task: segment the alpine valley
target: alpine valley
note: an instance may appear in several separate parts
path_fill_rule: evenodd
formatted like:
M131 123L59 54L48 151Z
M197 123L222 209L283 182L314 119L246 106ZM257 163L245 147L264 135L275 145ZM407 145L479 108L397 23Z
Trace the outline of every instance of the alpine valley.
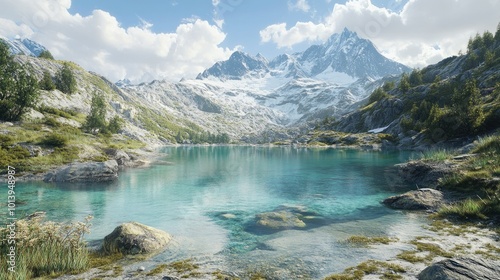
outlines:
M0 172L7 188L0 195L0 204L9 209L0 215L15 222L0 231L0 262L12 263L11 238L19 248L19 278L0 268L0 279L24 279L54 277L58 279L338 279L436 279L436 274L446 279L500 279L500 135L500 24L494 34L488 31L470 38L466 52L421 69L411 69L380 54L371 42L346 29L319 45L314 45L301 52L269 58L238 51L195 76L172 82L163 79L135 85L126 80L113 82L74 63L56 60L49 51L36 42L21 38L0 38L0 131ZM91 239L84 241L94 215ZM61 223L82 217L85 222ZM44 222L45 215L56 222Z
M252 142L265 142L289 137L294 129L328 117L338 117L357 108L362 100L383 83L382 77L396 77L410 68L382 56L370 41L358 37L356 33L346 29L340 34L334 34L322 45L315 45L300 53L284 54L269 61L260 54L253 56L240 51L234 52L228 60L219 62L198 75L195 79L184 79L180 82L154 81L148 84L130 85L123 81L118 83L122 90L131 95L140 97L142 103L150 107L165 111L177 118L187 120L214 133L228 133L235 141ZM272 139L262 139L263 133Z
M90 73L74 65L78 83L77 94L67 96L56 90L42 94L42 104L60 109L89 112L91 95L96 91L106 96L109 104L107 118L118 115L126 121L125 134L151 144L162 144L176 142L193 142L194 135L201 133L227 134L233 142L260 143L283 140L297 135L303 130L326 118L337 118L356 109L369 94L388 80L396 80L399 75L412 69L381 55L369 40L361 38L354 32L345 29L342 33L332 35L323 45L313 45L303 52L291 54L282 54L270 61L259 54L255 56L239 51L234 52L227 61L218 62L198 75L195 79L185 78L178 82L160 81L132 85L126 80L119 81L115 85L94 73ZM6 40L19 61L30 64L40 78L46 69L53 75L62 67L62 63L36 58L44 48L29 39Z

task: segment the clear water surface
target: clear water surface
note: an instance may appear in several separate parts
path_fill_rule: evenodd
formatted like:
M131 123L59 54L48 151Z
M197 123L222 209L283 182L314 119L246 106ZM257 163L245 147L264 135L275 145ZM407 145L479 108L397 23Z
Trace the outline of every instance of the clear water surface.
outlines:
M370 258L384 258L397 253L387 249L381 250L352 247L344 241L351 235L388 235L403 238L417 234L423 219L416 215L388 209L379 203L385 198L409 189L398 182L393 165L404 161L410 156L406 153L311 148L206 146L208 147L168 147L163 150L165 162L147 168L129 169L122 171L117 182L102 184L67 184L17 183L18 199L26 203L18 206L18 212L46 211L49 219L61 221L81 220L88 214L95 216L89 240L100 240L122 222L135 221L164 230L174 235L175 240L165 252L151 260L151 264L185 258L193 258L213 268L239 272L265 270L279 278L288 279L302 275L308 278L319 278ZM256 225L256 214L296 207L304 209L314 217L301 229L270 231Z

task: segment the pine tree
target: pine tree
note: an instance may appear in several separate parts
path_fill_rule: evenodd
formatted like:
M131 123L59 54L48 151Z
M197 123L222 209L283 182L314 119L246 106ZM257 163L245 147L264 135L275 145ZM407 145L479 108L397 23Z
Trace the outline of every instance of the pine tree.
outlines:
M107 127L105 118L106 112L106 106L104 98L95 92L93 98L92 96L90 113L87 117L84 125L84 129L92 133L95 133L106 129Z
M411 73L409 77L409 82L412 87L414 87L422 84L423 82L423 77L421 71L417 69L414 69Z
M485 31L482 38L484 46L487 48L489 48L493 45L495 41L494 37L492 33L488 31Z
M495 40L498 42L500 42L500 22L497 26L497 29L495 35Z
M468 134L476 132L479 127L483 122L485 117L483 112L479 106L481 102L480 97L481 99L480 91L477 86L475 80L470 80L466 82L464 89L456 89L452 98L453 104L452 110L454 114L461 122L463 124L461 128L461 133Z
M56 89L56 87L49 72L48 71L44 71L44 75L42 79L39 83L41 89L49 91Z
M39 94L38 89L38 82L29 72L20 65L14 61L12 56L9 51L9 47L4 42L0 41L0 119L6 121L18 120L31 108L35 106Z
M60 71L57 73L56 78L56 88L65 93L70 94L74 93L76 90L76 80L72 71L68 63L65 63Z
M404 93L406 93L410 88L409 78L407 73L403 73L400 80L399 89Z

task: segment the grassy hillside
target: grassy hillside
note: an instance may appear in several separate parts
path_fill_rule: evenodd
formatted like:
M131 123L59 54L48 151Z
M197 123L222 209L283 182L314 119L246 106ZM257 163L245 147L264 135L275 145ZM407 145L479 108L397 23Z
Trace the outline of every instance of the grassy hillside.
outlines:
M16 166L19 171L42 172L54 167L75 161L102 161L107 159L106 151L111 148L125 149L130 151L148 146L152 147L172 143L229 143L229 136L213 134L194 124L170 115L166 112L143 103L140 98L126 93L104 78L94 73L88 72L73 62L59 61L49 58L37 58L25 56L10 56L10 60L36 80L37 96L36 102L17 120L0 120L0 165L4 173L7 165ZM105 129L88 129L85 125L90 112L93 95L102 98L104 105L103 123L108 124L114 119L120 120L119 130L110 132ZM64 91L59 89L60 73L66 70L72 76L73 84Z

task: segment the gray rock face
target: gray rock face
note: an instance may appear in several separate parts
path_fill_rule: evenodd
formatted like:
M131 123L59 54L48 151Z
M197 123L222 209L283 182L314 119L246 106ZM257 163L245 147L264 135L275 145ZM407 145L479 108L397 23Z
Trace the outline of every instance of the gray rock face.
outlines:
M500 279L500 262L496 261L479 259L463 258L458 258L456 259L448 259L433 264L422 271L418 276L419 280L462 280L491 279Z
M148 254L157 251L167 245L173 237L164 231L153 228L136 222L131 223L125 223L119 226L110 234L104 238L103 249L107 253L111 253L120 252L127 255L144 254Z
M109 160L105 162L73 163L62 167L54 171L47 174L44 179L45 182L101 182L112 181L118 178L118 164L116 160Z
M410 162L396 165L398 169L398 173L405 182L418 185L420 187L427 188L431 188L437 186L439 179L454 172L454 167L452 163L445 163L441 162L437 163L430 162L416 161L412 161Z
M129 155L125 152L121 150L117 149L108 149L107 151L106 149L106 154L115 160L116 160L119 166L123 166L127 164L131 159Z
M443 193L437 190L426 188L412 191L399 195L390 197L384 200L383 203L391 208L407 210L422 210L437 209L443 202Z

